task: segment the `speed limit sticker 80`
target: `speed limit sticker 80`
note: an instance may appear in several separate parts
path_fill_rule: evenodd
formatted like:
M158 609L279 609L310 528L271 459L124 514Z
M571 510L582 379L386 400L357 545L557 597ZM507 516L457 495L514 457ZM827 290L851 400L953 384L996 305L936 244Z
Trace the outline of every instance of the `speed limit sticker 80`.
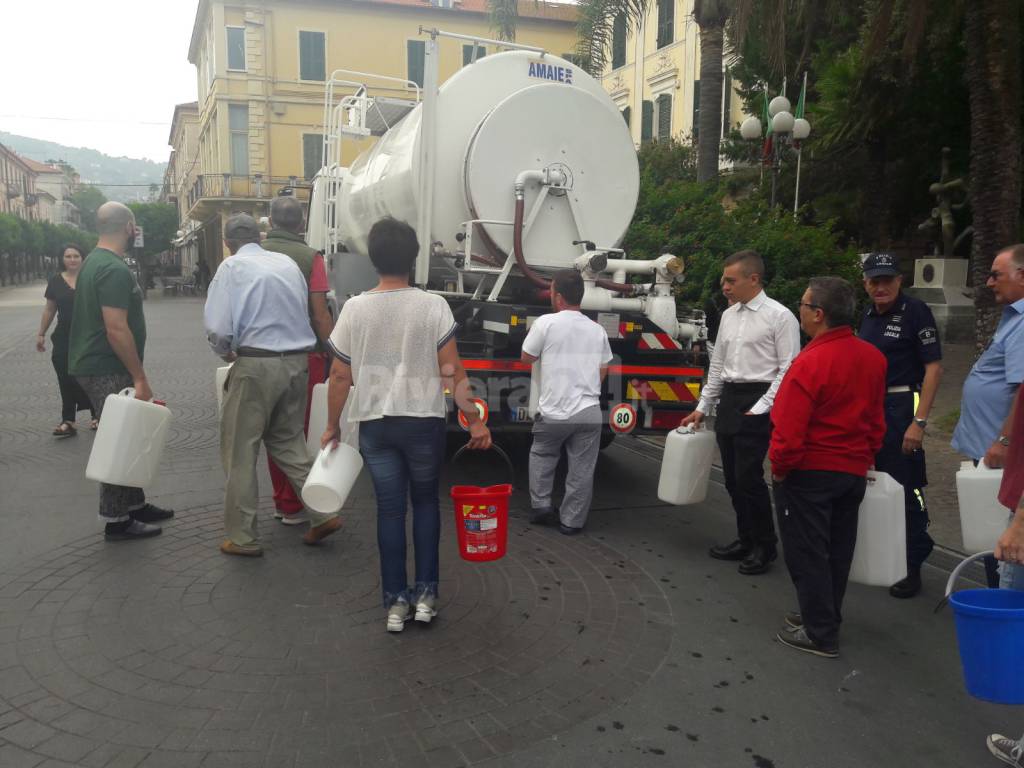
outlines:
M630 404L624 403L620 403L611 409L609 417L609 425L613 431L620 434L629 433L635 428L637 420L637 415L636 411Z

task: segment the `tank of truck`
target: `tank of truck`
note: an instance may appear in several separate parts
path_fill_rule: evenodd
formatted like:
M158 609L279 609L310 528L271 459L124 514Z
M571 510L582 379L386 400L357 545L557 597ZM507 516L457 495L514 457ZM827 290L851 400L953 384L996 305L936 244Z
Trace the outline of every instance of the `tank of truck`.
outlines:
M487 56L460 70L438 88L435 175L431 240L451 255L461 251L462 223L473 219L499 223L481 224L473 239L473 253L500 264L513 249L514 182L526 170L547 170L563 180L548 192L539 210L534 205L542 188L539 181L527 181L525 192L526 223L523 250L529 267L546 272L571 266L583 250L572 241L586 239L602 247L614 247L621 241L634 213L640 185L636 151L621 113L598 82L565 59L523 51L511 51ZM415 225L419 208L419 167L422 108L420 104L351 164L338 192L336 208L340 235L348 251L365 255L368 228L381 217L391 216Z

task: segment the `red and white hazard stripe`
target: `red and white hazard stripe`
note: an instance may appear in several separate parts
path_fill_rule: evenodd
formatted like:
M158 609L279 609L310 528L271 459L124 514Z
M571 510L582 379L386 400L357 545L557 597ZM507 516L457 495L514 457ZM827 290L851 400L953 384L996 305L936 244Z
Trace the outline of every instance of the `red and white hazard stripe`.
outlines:
M667 334L662 332L654 333L643 333L639 341L638 346L638 350L681 350L682 346L677 341Z

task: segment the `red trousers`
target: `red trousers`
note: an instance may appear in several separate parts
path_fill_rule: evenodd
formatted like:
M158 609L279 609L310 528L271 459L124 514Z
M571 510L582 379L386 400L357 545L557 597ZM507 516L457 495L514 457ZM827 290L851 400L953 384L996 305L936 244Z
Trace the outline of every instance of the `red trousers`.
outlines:
M276 510L288 515L299 513L304 508L301 500L285 474L276 465L268 455L268 465L273 487L273 496ZM325 381L329 367L329 358L326 354L314 352L308 355L308 367L307 400L304 419L304 431L308 432L312 391L314 386Z

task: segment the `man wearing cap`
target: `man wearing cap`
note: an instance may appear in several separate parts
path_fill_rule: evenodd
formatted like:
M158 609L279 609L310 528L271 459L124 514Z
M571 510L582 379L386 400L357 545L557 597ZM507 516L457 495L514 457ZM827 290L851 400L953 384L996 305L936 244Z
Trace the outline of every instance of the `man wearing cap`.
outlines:
M307 403L308 355L317 342L309 321L306 282L299 267L288 256L264 250L259 244L260 233L256 221L246 213L230 216L224 227L224 242L232 255L220 265L209 287L203 319L212 349L226 360L234 361L225 386L221 424L221 456L226 476L224 516L227 537L220 547L225 554L257 556L263 554L257 531L257 484L256 469L260 440L264 442L268 454L287 476L296 492L303 486L311 466L303 431L303 414ZM314 545L340 528L340 518L307 510L311 526L303 542Z
M922 490L927 484L925 458L922 443L927 420L941 379L941 346L933 313L925 303L902 292L902 276L893 255L886 253L870 253L863 263L864 287L871 301L861 321L859 336L879 349L887 359L885 411L886 433L883 444L874 461L875 469L887 473L904 487L905 504L908 576L890 587L890 595L899 598L911 598L921 590L920 568L932 550L934 543L927 531L929 520Z

